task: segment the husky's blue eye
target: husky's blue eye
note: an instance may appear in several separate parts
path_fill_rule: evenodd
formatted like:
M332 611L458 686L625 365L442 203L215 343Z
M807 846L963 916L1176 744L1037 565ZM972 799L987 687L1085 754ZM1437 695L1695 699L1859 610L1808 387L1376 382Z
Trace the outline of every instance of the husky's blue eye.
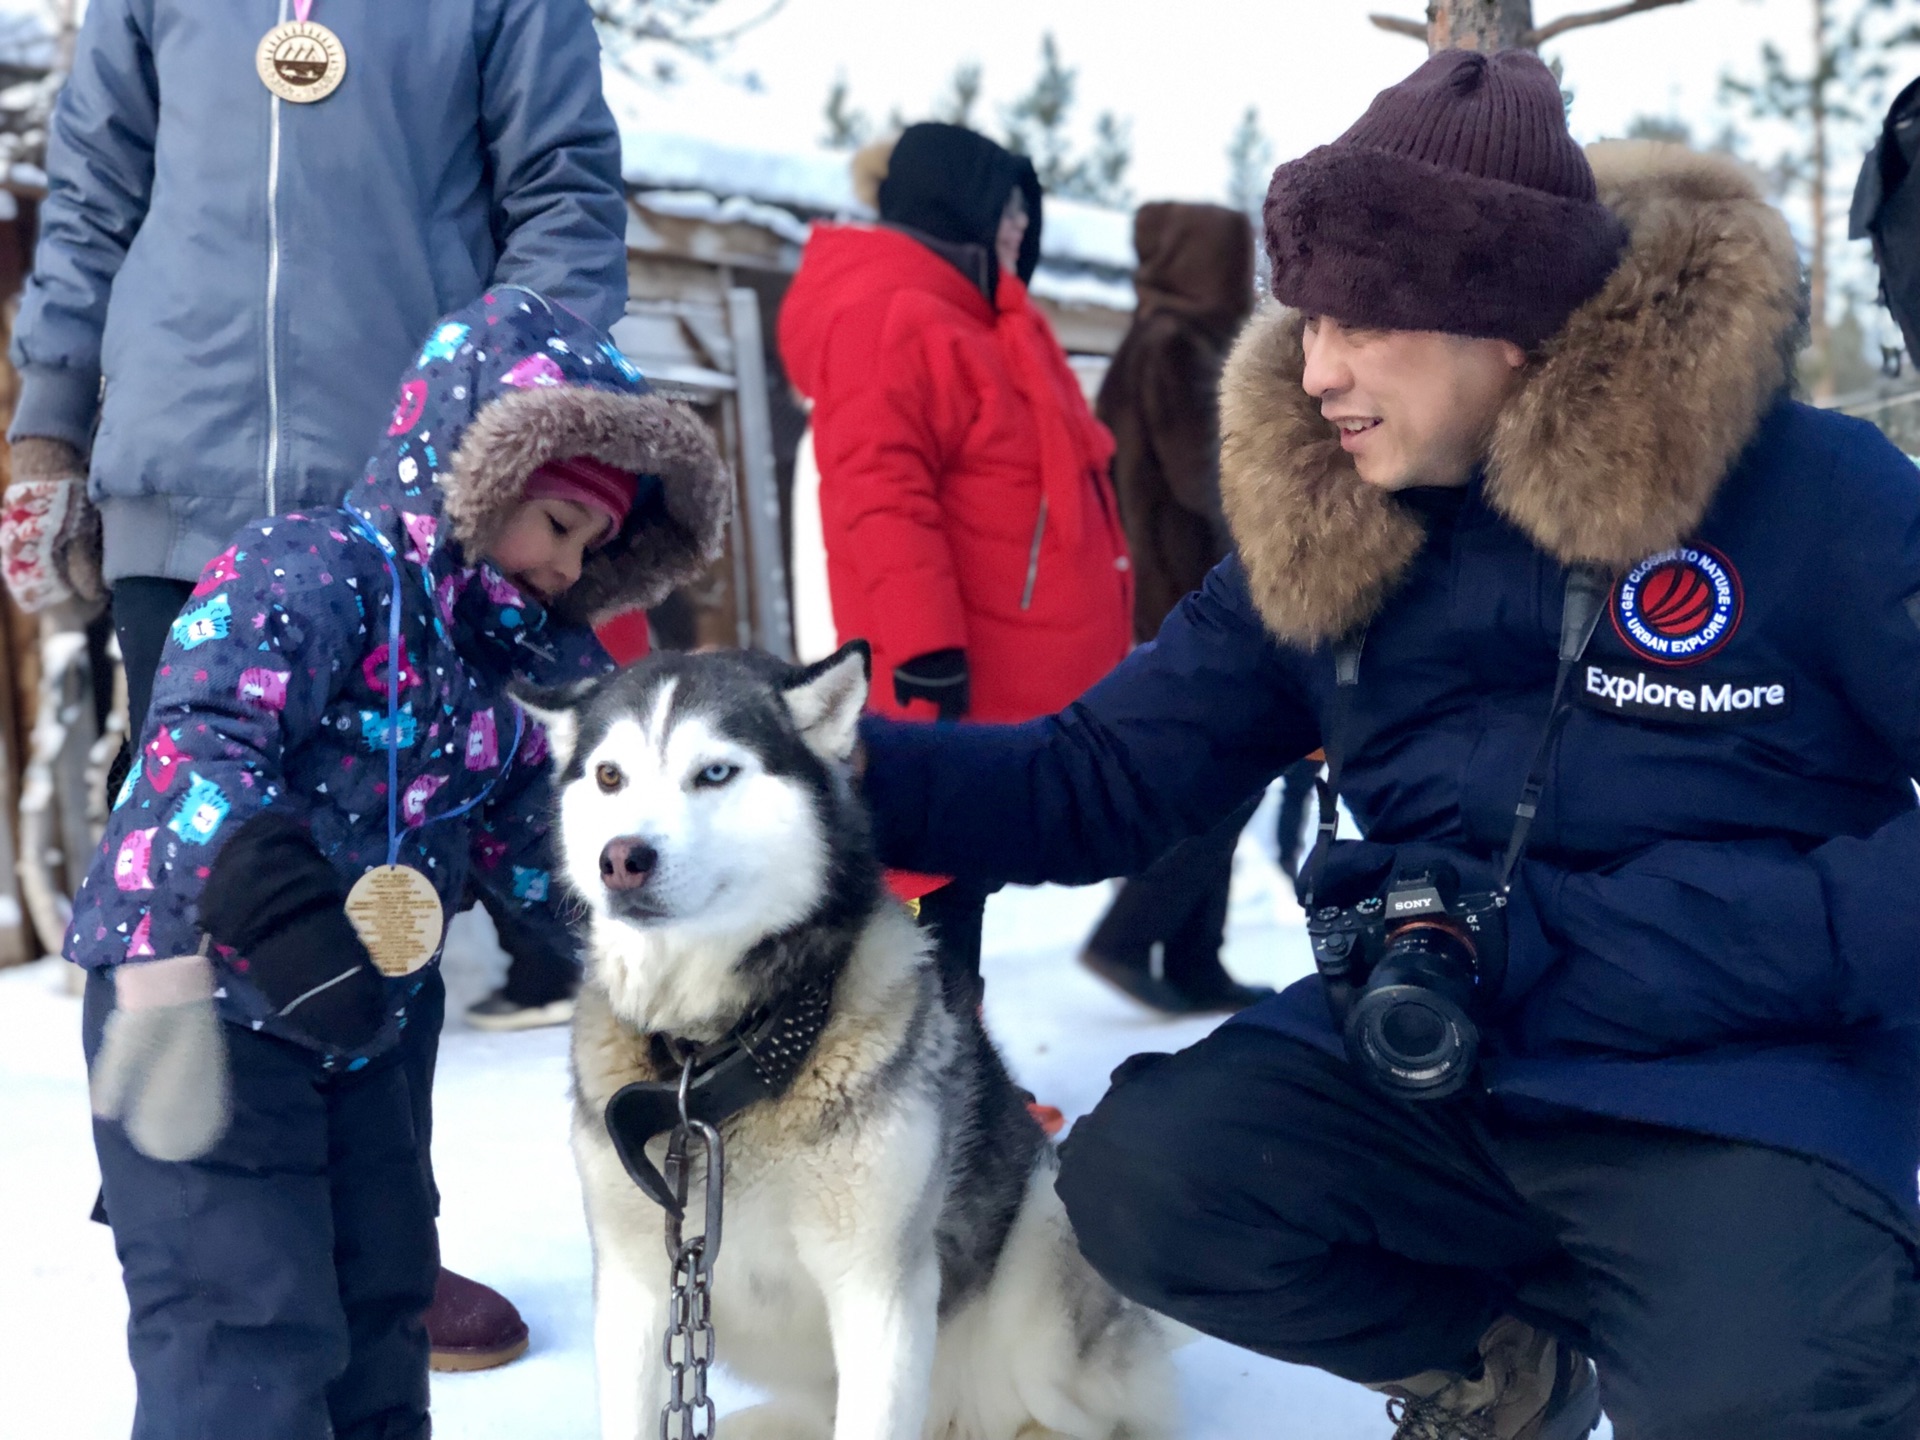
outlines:
M730 782L739 772L739 766L724 762L717 762L704 768L695 778L695 785L702 788L717 788Z

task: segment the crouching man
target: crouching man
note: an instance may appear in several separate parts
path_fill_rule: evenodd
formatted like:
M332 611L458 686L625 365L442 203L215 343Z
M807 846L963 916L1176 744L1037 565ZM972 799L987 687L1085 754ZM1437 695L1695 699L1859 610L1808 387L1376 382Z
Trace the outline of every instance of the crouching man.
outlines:
M1588 1433L1604 1404L1622 1440L1780 1440L1920 1434L1920 811L1920 478L1869 425L1792 403L1786 389L1801 319L1799 264L1786 225L1732 162L1652 145L1576 148L1552 76L1530 55L1434 56L1335 142L1277 171L1264 217L1278 311L1253 322L1223 379L1223 491L1238 549L1114 675L1061 715L1020 727L868 727L866 783L889 864L1028 882L1130 874L1322 744L1365 838L1325 846L1309 872L1321 972L1176 1055L1135 1057L1066 1144L1060 1187L1090 1260L1122 1291L1226 1341L1382 1389L1404 1440L1564 1440Z

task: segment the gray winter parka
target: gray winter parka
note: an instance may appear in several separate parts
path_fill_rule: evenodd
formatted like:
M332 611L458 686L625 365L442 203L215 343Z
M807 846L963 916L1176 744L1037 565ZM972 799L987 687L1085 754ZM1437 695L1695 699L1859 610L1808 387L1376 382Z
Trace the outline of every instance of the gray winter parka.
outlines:
M11 347L24 384L10 435L53 437L91 454L90 495L103 510L106 580L135 575L191 580L250 518L339 503L384 427L393 383L436 318L475 299L491 282L531 287L606 329L625 309L625 224L617 131L601 92L598 46L585 0L436 0L431 4L316 0L309 18L336 33L346 54L346 78L327 99L305 105L276 99L257 77L254 54L265 32L291 15L291 0L92 0L48 135L49 184L36 256Z

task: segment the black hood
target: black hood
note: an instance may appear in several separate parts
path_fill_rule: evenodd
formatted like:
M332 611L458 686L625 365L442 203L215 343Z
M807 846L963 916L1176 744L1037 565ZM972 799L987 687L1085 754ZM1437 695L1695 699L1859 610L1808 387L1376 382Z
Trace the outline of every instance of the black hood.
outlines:
M1030 222L1023 241L1017 269L1022 283L1029 282L1039 261L1042 224L1042 191L1031 161L966 128L942 123L921 123L905 129L892 151L886 177L879 186L879 212L883 220L948 244L984 247L988 258L990 277L996 280L995 239L1008 194L1017 187L1023 194Z

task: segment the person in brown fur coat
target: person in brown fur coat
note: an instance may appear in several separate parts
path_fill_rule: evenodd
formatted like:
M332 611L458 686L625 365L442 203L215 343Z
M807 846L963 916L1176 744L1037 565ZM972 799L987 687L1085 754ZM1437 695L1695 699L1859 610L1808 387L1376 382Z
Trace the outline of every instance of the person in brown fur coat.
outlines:
M1254 242L1246 214L1212 204L1160 202L1141 205L1134 220L1137 310L1101 386L1095 412L1115 435L1113 476L1135 569L1135 639L1149 641L1174 606L1198 585L1231 547L1219 495L1218 383L1229 347L1254 308Z
M1142 205L1134 222L1138 309L1100 389L1095 411L1116 437L1113 477L1135 573L1135 640L1148 641L1183 597L1197 588L1231 547L1220 501L1216 392L1228 349L1253 308L1254 245L1251 224L1242 212L1217 205L1163 202ZM1082 964L1129 996L1164 1013L1236 1011L1272 992L1233 981L1220 961L1233 851L1248 814L1244 809L1205 837L1182 844L1126 883L1082 952Z

